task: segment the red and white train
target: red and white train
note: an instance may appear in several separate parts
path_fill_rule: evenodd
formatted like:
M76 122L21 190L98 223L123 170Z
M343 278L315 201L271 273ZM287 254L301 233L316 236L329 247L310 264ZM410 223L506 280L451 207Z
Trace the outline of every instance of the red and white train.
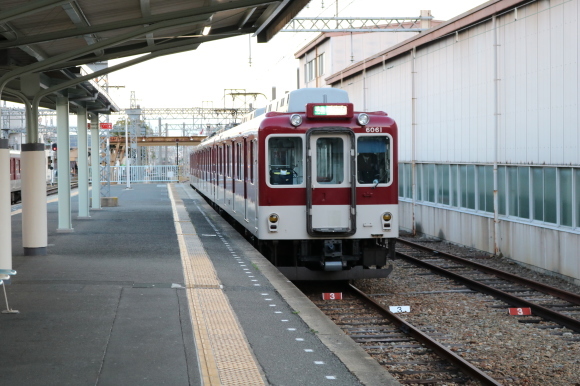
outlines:
M10 184L11 200L11 204L15 203L21 200L21 174L20 155L20 151L10 150L9 153L10 160L9 164L10 172Z
M22 191L21 174L22 169L21 166L21 152L18 150L10 150L9 153L10 162L9 162L11 202L13 204L21 201L21 189ZM52 177L52 166L51 162L50 150L45 150L46 155L45 159L47 160L46 169L46 178L47 184L51 183Z
M251 236L259 250L291 280L344 280L388 276L392 269L386 267L388 254L394 258L395 240L398 235L397 127L395 121L382 112L363 113L354 111L345 91L333 88L297 89L266 107L263 115L247 117L242 124L207 138L190 154L190 184L221 212L225 212Z

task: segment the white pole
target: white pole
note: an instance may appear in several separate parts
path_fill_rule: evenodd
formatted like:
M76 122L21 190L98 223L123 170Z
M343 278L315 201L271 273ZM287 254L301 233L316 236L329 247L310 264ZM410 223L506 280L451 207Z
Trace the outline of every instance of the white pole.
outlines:
M3 229L0 233L0 271L8 271L12 270L12 236L11 213L10 172L10 155L8 139L0 139L0 229Z
M494 97L494 132L493 136L494 140L493 161L493 192L494 214L493 242L494 244L494 254L498 255L500 251L499 244L499 209L498 186L498 168L499 134L499 116L500 112L499 101L499 72L498 68L499 64L498 59L498 31L496 15L495 14L492 18L493 48L493 69L494 87L493 91Z
M91 165L92 187L92 202L91 206L93 210L101 209L101 195L100 191L101 185L100 166L100 153L101 151L100 146L99 123L97 114L92 114L91 121Z
M415 214L416 216L417 186L416 143L416 125L417 127L416 116L417 101L416 94L416 48L414 47L411 52L411 67L412 89L411 126L412 155L411 153L412 181L412 234L416 236L416 221Z
M77 113L78 141L78 218L89 218L89 179L88 156L88 139L87 116L87 110L83 107L79 107Z
M128 156L128 120L129 118L128 115L125 121L125 164L127 185L126 189L132 189L130 183L130 160Z
M57 232L73 232L71 213L71 186L70 143L69 108L69 101L68 97L62 97L58 96L56 101L57 123L57 142L59 145L57 149L58 169L58 225Z

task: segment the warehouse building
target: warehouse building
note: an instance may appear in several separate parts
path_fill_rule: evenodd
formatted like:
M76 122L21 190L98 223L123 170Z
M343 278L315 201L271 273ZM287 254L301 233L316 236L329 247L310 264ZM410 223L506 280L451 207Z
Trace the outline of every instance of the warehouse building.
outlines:
M384 110L397 121L399 129L399 187L401 224L406 229L509 258L538 270L551 272L580 284L580 139L578 102L579 94L579 0L550 0L528 1L492 0L455 18L380 51L325 77L323 86L337 87L348 91L356 109L370 111ZM324 49L319 45L317 55L324 55Z

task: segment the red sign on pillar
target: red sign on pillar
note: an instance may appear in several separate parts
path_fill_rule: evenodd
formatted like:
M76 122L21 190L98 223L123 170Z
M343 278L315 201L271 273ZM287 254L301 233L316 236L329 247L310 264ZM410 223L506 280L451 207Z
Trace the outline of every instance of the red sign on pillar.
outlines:
M113 124L111 123L106 123L102 122L104 123L99 123L99 126L101 130L112 130L113 126Z

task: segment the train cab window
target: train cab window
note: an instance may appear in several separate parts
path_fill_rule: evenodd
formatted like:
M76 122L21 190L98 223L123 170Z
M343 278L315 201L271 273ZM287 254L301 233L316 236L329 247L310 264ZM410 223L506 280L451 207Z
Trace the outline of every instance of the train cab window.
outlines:
M269 179L271 185L299 185L303 183L303 147L302 138L298 137L276 137L269 138L268 145Z
M342 138L329 138L323 137L316 140L316 158L317 168L316 182L322 184L341 184L344 180L344 142Z
M390 138L385 136L360 136L357 142L357 181L361 184L368 184L389 183L391 179L390 144Z

